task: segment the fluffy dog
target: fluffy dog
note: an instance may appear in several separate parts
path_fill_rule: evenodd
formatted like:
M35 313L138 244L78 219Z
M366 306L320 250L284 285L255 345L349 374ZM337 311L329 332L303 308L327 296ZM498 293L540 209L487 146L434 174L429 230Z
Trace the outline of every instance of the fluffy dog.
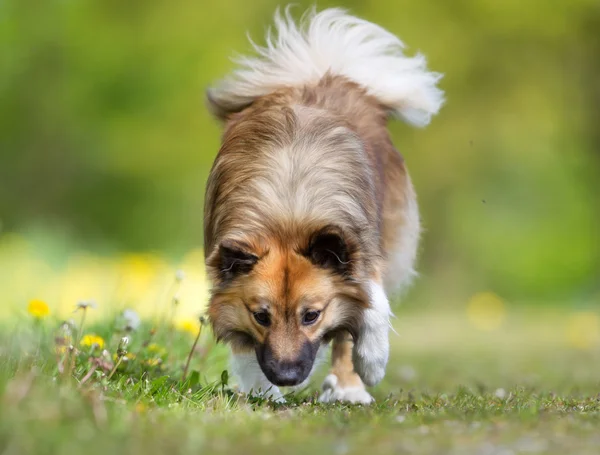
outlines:
M310 377L320 347L332 341L332 368L323 385L321 401L372 402L372 397L364 387L376 385L384 376L389 353L390 308L387 295L404 287L413 278L420 228L417 200L402 156L395 150L386 127L388 117L397 116L416 126L425 126L443 103L443 93L435 86L442 75L427 71L424 56L405 57L401 40L380 27L338 9L310 10L297 25L288 12L275 14L276 34L267 33L266 47L254 46L258 56L239 59L239 68L206 93L212 113L225 123L222 144L210 174L206 189L204 233L206 264L212 284L209 317L216 338L231 345L233 373L238 376L241 391L281 398L280 386L300 386Z

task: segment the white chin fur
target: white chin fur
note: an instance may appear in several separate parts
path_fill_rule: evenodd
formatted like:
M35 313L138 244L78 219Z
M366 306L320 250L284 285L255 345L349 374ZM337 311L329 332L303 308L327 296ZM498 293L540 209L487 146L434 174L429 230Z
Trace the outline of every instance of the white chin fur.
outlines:
M260 396L271 399L278 402L285 402L283 394L278 387L274 385L266 378L259 365L254 352L233 354L231 355L231 370L238 382L240 392L252 396ZM314 372L327 358L327 349L320 347L318 351L310 373L306 380L295 386L290 387L291 391L297 392L308 386Z
M236 58L239 68L209 92L209 97L216 108L231 111L239 110L259 98L285 87L297 87L316 83L328 73L335 76L343 76L360 85L395 115L416 126L426 126L443 104L443 92L436 86L442 74L427 71L425 58L421 53L411 57L403 55L404 44L394 35L377 25L348 14L342 9L332 8L317 13L315 9L309 10L298 25L292 18L288 8L283 15L277 10L274 19L276 34L267 33L265 48L252 43L258 56Z
M259 365L254 352L248 353L233 353L231 359L231 371L238 381L239 387L239 391L250 396L261 396L276 401L285 401L281 392L278 387L270 383L262 371Z
M356 342L353 349L353 357L354 369L367 386L373 386L380 382L384 377L389 355L389 335L391 310L383 287L372 280L369 285L370 302L371 306L364 311L363 322Z

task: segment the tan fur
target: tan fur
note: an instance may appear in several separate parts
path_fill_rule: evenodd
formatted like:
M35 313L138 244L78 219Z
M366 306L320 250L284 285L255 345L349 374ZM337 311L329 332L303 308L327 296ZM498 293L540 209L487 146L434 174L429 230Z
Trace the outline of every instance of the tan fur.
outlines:
M346 389L347 388L364 387L362 381L358 375L354 370L352 359L352 338L343 332L334 338L332 349L332 363L331 374L335 375L337 379L339 387Z
M421 225L415 193L403 160L392 144L386 125L389 117L399 117L416 126L426 126L443 104L443 93L436 85L442 75L427 70L423 55L405 56L403 42L383 28L334 8L319 12L311 9L297 24L288 10L274 14L275 34L268 33L265 47L254 45L255 55L240 59L237 69L206 93L211 111L224 125L222 144L211 171L206 187L204 237L207 270L213 285L209 307L210 320L217 339L229 343L233 348L232 368L244 393L261 390L274 400L283 398L278 386L299 386L311 376L321 344L333 341L332 372L325 378L320 402L344 401L367 404L374 400L365 388L382 381L389 358L390 294L403 288L413 276Z
M386 128L387 112L358 85L341 77L328 75L316 85L282 90L258 99L246 109L226 116L223 144L216 159L208 181L205 206L205 251L208 270L214 285L209 314L217 338L232 344L238 353L268 344L278 359L293 359L305 341L312 342L339 337L340 331L356 334L362 312L370 303L363 284L370 280L380 283L390 274L388 255L399 244L398 236L407 220L406 206L414 195L402 158L394 148ZM313 232L330 225L340 228L352 250L352 278L343 279L315 266L301 254ZM218 272L219 246L223 241L237 242L259 259L254 269L231 285L220 281ZM354 386L363 384L352 368L351 342L336 338L333 361L335 374L342 385ZM323 310L318 323L307 327L300 324L301 313L308 308ZM264 307L270 311L273 323L269 328L261 327L251 315Z
M238 341L245 339L238 337L233 343L240 351L252 349L253 345L249 340L259 344L269 342L277 356L282 360L295 357L298 349L305 340L312 342L332 331L342 330L351 331L358 323L360 312L367 299L360 287L332 278L328 272L315 267L292 247L280 244L278 240L272 239L269 247L256 245L255 250L262 258L250 275L241 279L237 286L213 290L209 314L217 338L229 340L231 331L240 331L250 336L245 342ZM273 324L268 329L260 325L250 315L264 308L269 308L273 316ZM300 325L300 315L308 309L322 311L321 316L315 325L305 326Z
M318 206L303 213L294 213L297 207L289 202L296 201L255 200L244 189L253 180L252 188L258 187L257 176L269 169L270 159L277 159L276 150L291 147L313 146L315 150L319 144L302 144L305 138L324 140L318 136L324 132L329 134L330 144L336 147L331 160L341 175L356 174L361 166L367 175L362 181L353 182L361 206L350 212L351 219L334 220L335 213L331 213L332 222L370 223L365 232L372 259L384 258L396 243L398 230L405 221L405 209L409 198L414 196L403 158L394 148L386 128L386 111L359 86L341 77L327 76L315 86L298 89L286 89L260 99L244 111L231 115L226 123L223 145L215 162L208 185L205 209L206 228L205 247L208 255L217 241L227 231L232 231L244 238L259 237L270 231L283 235L293 234L292 230L313 217L322 208ZM354 155L351 150L345 151L342 145L352 148L352 140L364 148L363 157ZM304 156L308 166L323 165L322 161L316 163ZM302 192L297 198L301 200L314 199ZM381 270L385 263L381 260L373 269ZM348 201L345 208L352 207L352 201ZM353 133L355 137L343 138Z

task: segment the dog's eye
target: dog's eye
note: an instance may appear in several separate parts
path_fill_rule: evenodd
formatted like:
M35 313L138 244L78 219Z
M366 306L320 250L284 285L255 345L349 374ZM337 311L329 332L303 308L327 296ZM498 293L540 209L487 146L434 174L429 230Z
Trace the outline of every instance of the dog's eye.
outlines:
M304 325L310 325L314 323L319 318L320 312L321 311L309 311L305 313L303 317L302 322Z
M252 313L256 321L261 325L266 327L270 325L270 318L269 314L265 311L262 311L258 312Z

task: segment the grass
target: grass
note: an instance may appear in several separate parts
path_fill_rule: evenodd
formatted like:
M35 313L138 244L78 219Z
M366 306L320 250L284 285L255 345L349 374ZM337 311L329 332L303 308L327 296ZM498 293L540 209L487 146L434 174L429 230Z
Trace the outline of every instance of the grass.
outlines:
M595 333L581 337L573 322L589 320L581 316L573 317L563 311L510 309L501 324L489 325L460 311L399 312L395 327L399 335L392 335L392 357L385 381L372 391L378 402L370 407L317 403L319 381L326 372L326 366L318 375L312 388L289 398L284 406L239 395L227 371L227 351L213 344L208 327L176 327L169 318L144 322L132 331L123 317L80 324L83 314L94 310L88 307L73 315L76 322L66 327L54 319L7 319L0 341L0 454L74 454L255 453L358 453L479 454L596 454L600 452L600 347ZM85 335L89 345L100 337L105 346L80 345ZM197 330L203 330L192 352Z

